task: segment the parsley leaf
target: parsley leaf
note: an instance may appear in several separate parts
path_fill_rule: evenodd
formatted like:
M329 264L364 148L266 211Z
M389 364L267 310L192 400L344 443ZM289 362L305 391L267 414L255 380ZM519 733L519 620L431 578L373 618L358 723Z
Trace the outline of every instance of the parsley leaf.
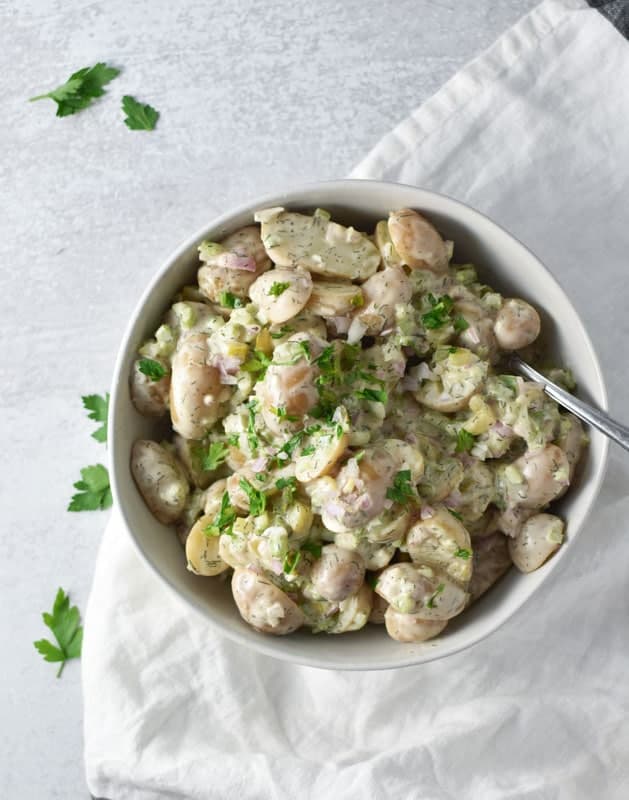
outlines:
M47 93L30 98L30 102L48 98L57 103L57 109L56 116L63 117L73 114L90 106L95 98L102 96L105 92L103 87L119 75L119 70L108 66L102 61L93 66L84 68L72 74L66 82Z
M45 638L34 642L34 646L43 657L45 661L61 663L56 678L60 677L66 662L71 659L80 657L81 653L83 633L83 628L80 624L80 613L76 606L70 607L69 598L62 588L59 588L54 601L52 614L44 612L42 616L44 623L52 632L57 642L57 647Z
M228 444L231 446L237 447L239 444L240 439L239 434L235 433L237 434L231 434L228 438Z
M277 407L271 407L272 412L280 419L285 420L289 422L294 422L298 420L298 417L293 415L288 414L287 410L285 406L279 406Z
M153 359L143 358L138 361L138 368L140 372L150 378L151 381L156 382L162 379L167 373L167 371L161 363Z
M240 488L246 493L249 500L249 510L251 515L257 516L263 513L266 508L266 494L262 491L255 489L249 481L245 478L241 478L239 482Z
M205 471L215 471L226 459L226 458L229 453L229 449L227 445L221 442L211 442L207 451L207 452L203 454L201 459L202 469Z
M108 430L107 425L107 420L109 400L109 392L103 397L96 394L84 396L82 398L84 409L89 412L87 418L103 424L92 433L92 437L99 442L106 442Z
M312 444L308 446L303 448L301 452L302 457L303 456L307 456L312 454L315 452L315 448Z
M224 533L228 535L232 535L232 530L233 524L236 519L236 512L230 503L229 493L225 491L222 497L220 509L213 523L205 527L203 533L208 537L212 537L219 536Z
M290 284L289 282L274 282L268 291L268 295L276 297L280 296L289 288Z
M435 608L435 599L445 590L445 585L442 583L437 586L437 587L434 593L430 596L426 602L426 607L431 608Z
M272 362L272 359L262 351L255 351L254 356L242 365L242 369L247 372L258 374L259 372L258 378L261 379L264 375L268 367Z
M307 360L309 360L311 356L310 345L308 341L303 340L298 342L298 346L303 352Z
M249 417L247 431L247 438L250 448L255 452L258 448L259 443L255 427L255 420L257 407L257 403L255 399L252 399L247 405Z
M365 388L354 393L356 397L379 403L386 404L388 397L387 393L382 390L378 390L369 388Z
M321 555L322 551L322 547L321 543L312 541L305 541L301 546L301 550L309 553L318 559Z
M73 495L67 510L75 512L110 508L112 504L112 497L107 469L101 464L81 468L81 480L73 484L79 492Z
M411 472L409 469L398 471L394 478L393 485L386 490L386 498L402 505L406 505L409 501L418 498L411 482Z
M157 122L159 116L159 112L149 105L143 105L131 96L125 95L122 99L122 109L126 115L124 122L130 130L153 130Z
M469 328L469 324L465 318L461 315L457 315L453 321L453 325L455 332L460 333L468 329Z
M297 551L288 552L283 562L282 570L284 574L290 574L294 572L301 559L301 551L297 550Z
M458 512L457 512L450 508L446 508L451 514L453 516L457 519L462 522L464 520L463 519L462 515Z
M271 337L273 340L282 338L290 333L294 332L293 328L289 326L282 326L278 331L271 333Z
M462 428L458 431L455 452L469 452L475 444L475 437L463 428Z
M463 548L459 548L454 554L455 557L461 558L465 560L469 559L471 555L471 551L468 549Z
M244 306L243 301L232 293L227 291L220 293L219 297L219 301L221 306L233 309L236 308L240 308Z
M428 299L432 307L429 311L422 315L421 319L425 328L430 329L436 329L442 327L448 323L450 312L453 306L453 299L447 295L443 295L439 300L429 293Z

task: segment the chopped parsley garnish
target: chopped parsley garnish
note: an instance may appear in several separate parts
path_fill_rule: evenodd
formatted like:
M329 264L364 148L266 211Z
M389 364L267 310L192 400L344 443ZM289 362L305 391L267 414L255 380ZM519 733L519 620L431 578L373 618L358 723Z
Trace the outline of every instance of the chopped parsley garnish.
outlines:
M214 471L225 461L229 453L229 449L227 445L221 442L211 442L206 453L202 453L201 460L202 469L205 471Z
M257 407L257 403L255 399L251 399L247 406L249 418L248 419L247 436L248 444L253 451L257 451L259 443L255 428L255 419Z
M56 117L64 117L73 114L90 106L94 99L105 94L104 86L119 75L119 70L108 66L102 61L93 66L81 69L71 75L66 82L47 93L30 98L30 102L48 98L57 103Z
M319 542L307 541L301 545L301 550L308 552L316 558L320 558L322 550L322 546Z
M268 291L268 295L272 296L277 297L281 296L290 286L290 282L274 282Z
M284 574L290 574L294 572L301 559L301 551L297 550L288 553L284 559L282 569Z
M239 482L239 486L246 494L249 500L249 508L250 512L253 516L257 516L263 513L266 508L266 495L263 491L255 489L249 481L245 478L241 478Z
M262 472L258 472L255 477L258 482L264 482L267 478L268 477L266 473Z
M361 308L364 304L364 298L361 292L352 297L350 302L351 306L355 308Z
M272 411L279 419L288 421L289 422L293 422L298 420L298 417L287 413L287 409L283 405L278 407L272 407Z
M438 299L429 293L428 298L429 302L432 307L429 311L422 315L421 319L425 328L430 329L437 329L447 324L450 320L450 312L453 306L453 299L448 295L444 295Z
M273 458L276 464L280 466L288 461L292 456L294 451L301 443L305 436L309 436L321 430L321 425L315 424L295 433L277 452ZM285 455L287 458L280 458L280 455Z
M289 326L282 326L279 330L270 334L272 339L278 339L282 338L287 335L294 332L293 328Z
M463 548L459 548L454 554L454 556L462 559L467 560L471 557L471 551L468 549Z
M219 298L220 306L233 309L243 307L244 304L242 300L234 295L233 293L226 291L220 293Z
M457 315L453 320L453 325L455 332L460 333L468 329L469 328L469 324L465 318L461 315Z
M461 428L457 434L457 438L455 452L469 452L475 444L475 437L465 429Z
M239 434L233 434L228 437L228 444L231 446L237 447L239 444Z
M97 441L102 443L107 441L107 431L108 433L107 423L109 400L109 392L104 397L96 394L81 397L82 399L84 408L88 412L88 418L94 421L102 423L91 435Z
M304 340L305 341L299 341L298 344L299 348L301 349L308 360L310 359L311 355L310 347L310 343L309 342Z
M388 397L387 393L383 390L379 390L368 388L359 390L354 393L356 397L375 402L386 404Z
M462 522L464 520L463 519L462 515L458 512L450 508L446 508L451 514L453 516L458 520Z
M378 575L371 573L370 573L366 575L365 579L369 586L375 591L376 587L378 580Z
M280 478L275 481L275 487L282 491L282 504L285 509L292 501L297 489L297 481L295 477L291 477L287 478Z
M148 377L151 381L156 382L162 379L167 373L167 371L161 363L153 359L145 358L141 358L138 363L138 368L140 372Z
M386 494L387 499L391 500L405 506L411 500L417 499L416 493L411 481L411 470L401 470L395 475L392 486L387 489Z
M499 375L498 379L502 384L515 393L517 393L517 378L513 376L505 375Z
M42 655L45 661L60 664L57 674L58 679L61 675L65 665L68 660L80 657L82 648L83 628L80 624L80 614L77 606L70 606L69 596L59 587L54 601L52 613L44 612L42 616L44 623L54 635L57 645L52 644L48 639L41 639L33 643L38 652Z
M442 583L437 586L437 587L434 593L430 596L426 602L426 607L431 608L431 609L435 607L435 599L445 590L445 585Z
M232 534L232 530L233 524L236 519L236 512L230 502L229 494L226 490L222 497L220 509L213 523L205 527L203 531L206 536L211 537L219 536L224 533L230 535Z
M104 510L112 506L112 495L110 487L108 471L101 463L86 467L80 470L81 480L74 483L74 487L80 491L73 495L67 510L74 512L98 510Z
M159 117L159 112L148 104L144 105L131 96L125 95L122 99L122 109L126 115L124 122L130 130L153 130Z
M310 446L304 447L301 452L301 455L304 456L310 455L314 453L315 451L315 447L311 445Z
M344 432L343 426L339 424L336 427L336 437L340 439L342 436Z
M264 375L268 367L272 362L271 358L263 352L255 350L253 357L250 358L241 366L244 371L258 374L258 378L261 379Z

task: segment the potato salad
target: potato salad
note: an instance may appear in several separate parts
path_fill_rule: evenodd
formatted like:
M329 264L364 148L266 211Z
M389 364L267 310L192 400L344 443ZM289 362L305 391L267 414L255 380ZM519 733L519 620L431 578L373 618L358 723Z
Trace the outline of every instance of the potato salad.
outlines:
M436 636L513 566L526 573L538 568L562 545L565 522L547 509L569 486L587 438L579 421L547 397L540 386L509 372L507 355L532 345L540 332L540 315L525 299L502 296L481 280L474 265L453 261L453 247L422 214L409 208L394 210L368 234L334 222L323 208L307 215L279 207L259 210L250 224L221 240L200 243L197 283L183 287L152 338L141 345L130 379L132 401L140 414L168 420L172 433L165 441L136 440L131 455L131 473L149 509L159 522L173 526L184 548L188 569L202 580L228 580L241 618L262 633L284 635L301 628L338 635L379 623L398 642L420 642ZM570 372L555 367L552 377L570 387Z

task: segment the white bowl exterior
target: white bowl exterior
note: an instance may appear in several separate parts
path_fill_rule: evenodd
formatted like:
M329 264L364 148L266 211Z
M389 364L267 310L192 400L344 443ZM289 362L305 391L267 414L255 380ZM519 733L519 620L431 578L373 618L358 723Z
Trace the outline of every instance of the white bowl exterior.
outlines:
M420 644L403 644L388 638L383 626L369 626L361 631L341 636L313 635L306 630L286 637L271 637L255 632L240 619L227 584L223 581L195 576L188 572L182 547L171 529L159 524L148 511L131 477L129 461L132 444L138 438L160 438L166 432L159 424L136 413L129 396L129 373L139 345L153 333L176 292L196 276L198 243L204 238L219 239L235 229L251 223L254 209L280 205L296 209L327 208L337 220L369 229L391 209L408 206L423 211L447 238L454 240L456 260L475 262L484 281L504 291L530 300L541 312L556 358L573 369L581 397L607 409L607 396L597 357L581 321L558 283L527 248L488 218L454 199L415 187L381 182L345 180L315 184L277 195L260 198L215 220L181 246L158 272L138 303L123 339L116 364L110 404L110 472L114 501L142 558L173 591L225 635L256 650L284 660L329 669L383 669L413 665L448 655L478 642L505 622L556 569L574 543L594 502L602 482L607 455L607 438L591 430L591 444L577 484L561 502L560 513L567 521L567 540L554 557L537 571L525 576L513 569L489 593L447 627L438 639Z

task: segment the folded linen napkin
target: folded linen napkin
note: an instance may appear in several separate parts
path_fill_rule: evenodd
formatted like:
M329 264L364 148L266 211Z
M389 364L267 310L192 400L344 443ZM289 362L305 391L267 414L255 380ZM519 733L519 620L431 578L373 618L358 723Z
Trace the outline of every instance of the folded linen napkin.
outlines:
M155 798L423 798L554 798L625 798L629 796L628 645L627 641L629 540L626 535L628 469L616 452L595 513L560 571L517 616L481 645L441 661L401 671L369 673L330 673L283 663L249 652L221 637L167 591L140 561L115 511L104 534L86 616L83 667L86 772L91 793L114 800L147 800ZM629 396L618 357L620 337L629 330L623 298L629 231L624 201L629 177L629 44L605 17L579 0L546 0L379 143L352 175L418 184L458 197L490 215L530 245L568 288L599 349L618 408L626 409ZM601 4L608 18L621 24L626 2Z

